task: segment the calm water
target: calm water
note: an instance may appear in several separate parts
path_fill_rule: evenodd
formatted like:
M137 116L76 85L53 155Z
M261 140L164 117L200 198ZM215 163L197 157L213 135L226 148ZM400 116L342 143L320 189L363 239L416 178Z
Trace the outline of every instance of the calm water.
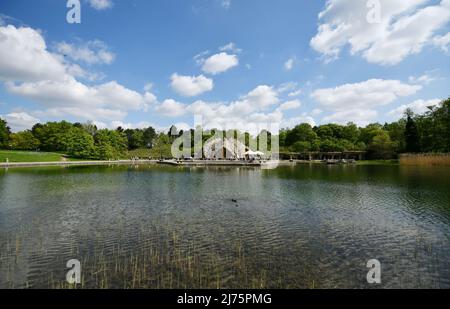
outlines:
M65 288L66 261L77 258L82 264L82 288L370 288L366 280L368 259L379 259L382 264L382 288L450 288L450 168L417 168L393 166L343 166L301 165L270 170L234 168L174 168L154 166L128 167L85 167L0 170L0 288L46 287Z

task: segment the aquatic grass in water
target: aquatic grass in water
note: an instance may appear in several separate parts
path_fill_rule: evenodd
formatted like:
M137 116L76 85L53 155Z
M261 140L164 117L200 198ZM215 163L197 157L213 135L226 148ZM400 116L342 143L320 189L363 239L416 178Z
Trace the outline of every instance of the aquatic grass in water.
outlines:
M0 288L289 288L369 288L365 278L367 273L366 262L375 257L383 263L383 287L450 287L450 238L449 233L450 217L449 172L442 169L408 169L398 166L311 166L283 167L276 170L221 168L198 168L194 169L159 167L102 167L10 170L0 174ZM76 286L66 283L66 262L71 259L79 259L82 269L82 283Z

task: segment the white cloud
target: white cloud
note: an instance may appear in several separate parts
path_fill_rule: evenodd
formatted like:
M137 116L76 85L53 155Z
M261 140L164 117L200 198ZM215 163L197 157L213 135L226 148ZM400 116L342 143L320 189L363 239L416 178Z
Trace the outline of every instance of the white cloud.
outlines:
M278 94L272 87L265 85L260 85L243 97L243 103L246 103L257 108L263 109L275 104L279 102Z
M165 116L169 117L173 117L175 118L184 115L186 111L186 106L183 104L176 101L172 99L168 99L164 101L156 108L157 112Z
M203 51L193 57L194 61L199 65L201 65L203 64L205 60L204 57L205 57L210 54L210 51L208 50L204 50L206 51Z
M92 121L107 120L118 119L122 119L126 117L127 113L120 110L100 108L92 108L88 109L81 107L75 107L51 107L43 111L37 111L33 112L40 117L53 118L61 118L71 116L78 120L82 119Z
M181 76L176 73L171 76L171 83L172 89L178 93L178 94L183 96L190 97L196 96L208 91L212 90L214 86L213 80L206 77L202 75L198 76Z
M390 104L400 97L405 97L414 94L423 88L419 85L409 85L397 80L392 80L372 79L367 81L353 84L347 84L333 88L319 89L314 91L311 96L324 107L335 110L343 110L357 108L372 108Z
M289 91L293 91L297 89L298 83L294 82L288 82L280 85L277 90L280 93L288 92Z
M154 87L153 83L146 83L144 86L144 91L148 92L152 91L153 87Z
M96 77L82 69L79 65L70 63L61 56L48 52L45 40L37 30L26 27L18 28L11 25L4 27L0 27L0 79L4 81L6 90L13 94L35 101L45 108L40 114L44 116L49 115L57 115L61 117L68 115L93 120L101 119L124 118L129 110L145 110L149 104L156 102L156 97L148 91L142 94L124 87L115 81L89 86L77 80L78 77L96 80Z
M242 49L238 48L235 43L231 42L226 45L219 48L219 51L223 52L227 52L238 53L242 52Z
M47 51L47 47L45 41L39 32L31 28L17 28L11 25L0 27L0 79L6 81L33 81L45 79L58 80L64 77L66 73L66 67L58 56Z
M300 108L302 104L301 104L300 100L291 100L293 101L288 101L282 104L277 108L281 111L283 111L292 110Z
M263 129L276 131L283 118L283 113L277 109L271 112L263 112L268 107L277 104L279 101L277 91L272 87L264 85L260 85L236 101L228 103L214 103L202 101L197 101L187 106L185 111L202 118L204 128L210 129L215 128L227 130L235 128L242 131L247 131L253 133L257 133Z
M223 53L216 54L210 57L203 62L202 70L206 73L212 74L214 75L225 72L234 67L238 66L239 62L237 55L232 55L222 52Z
M302 90L300 89L289 93L288 96L291 97L296 97L302 94Z
M145 121L143 121L135 123L127 123L120 121L112 121L110 125L102 124L104 125L108 128L114 129L120 127L126 130L127 129L145 129L149 127L151 127L156 128L157 126L152 123Z
M409 78L409 82L413 84L420 84L427 85L436 80L436 78L427 74L423 74L425 75L417 76L410 76Z
M316 108L312 110L311 113L312 116L316 116L321 114L324 112L320 109Z
M82 42L77 45L64 42L57 43L56 49L59 53L70 58L75 61L80 61L86 63L90 65L95 64L111 64L115 58L115 54L110 51L107 46L104 42L97 40L93 40L95 41Z
M221 0L221 3L222 7L226 8L224 9L229 9L231 6L231 0Z
M104 10L112 7L113 5L113 1L111 0L88 0L91 7L97 10Z
M382 106L389 105L401 97L406 97L414 94L423 88L419 85L409 85L397 80L389 80L373 79L364 82L352 84L347 84L333 88L319 89L314 91L311 95L322 107L332 113L324 118L325 122L345 123L351 121L361 125L364 125L374 120L378 113L376 109Z
M298 83L296 82L288 82L280 85L277 90L279 93L283 93L288 92L288 97L295 97L299 96L302 92L302 90L300 89L298 89Z
M418 114L422 114L428 111L428 107L435 106L439 105L442 100L438 99L434 99L430 100L417 100L409 104L402 105L395 109L390 111L388 114L390 116L397 119L402 117L404 113L407 109L411 109L414 112Z
M14 112L16 113L11 113L4 116L0 116L0 118L1 118L7 121L8 125L14 133L15 132L22 131L24 130L31 129L33 125L40 122L40 120L32 116L25 112Z
M282 127L285 128L292 128L300 124L306 123L309 124L314 127L315 125L316 127L316 122L313 117L310 116L305 113L301 115L301 116L289 118L283 121L282 123Z
M352 109L345 111L339 111L323 118L323 122L328 123L347 124L348 122L352 122L358 124L356 125L365 126L371 123L375 120L379 113L375 110Z
M349 44L351 54L361 54L368 62L386 65L393 65L397 64L410 55L420 53L425 45L429 44L435 33L443 28L450 19L450 1L443 0L438 4L430 4L431 0L380 0L381 8L381 21L377 23L369 23L366 18L369 12L366 1L356 0L327 0L326 9L319 14L320 23L317 34L311 41L311 45L314 49L322 54L329 60L336 59L345 46Z
M433 44L438 47L442 49L443 51L447 52L449 51L450 39L450 32L443 36L437 36L433 38Z
M295 60L294 58L289 58L284 64L284 68L286 71L290 71L292 70L294 66Z
M47 106L57 106L61 104L65 106L78 107L109 107L124 110L138 110L143 107L144 102L142 95L132 90L126 88L114 81L90 87L83 84L77 81L73 78L68 78L63 81L46 81L22 83L21 84L7 83L6 87L9 92L40 102Z

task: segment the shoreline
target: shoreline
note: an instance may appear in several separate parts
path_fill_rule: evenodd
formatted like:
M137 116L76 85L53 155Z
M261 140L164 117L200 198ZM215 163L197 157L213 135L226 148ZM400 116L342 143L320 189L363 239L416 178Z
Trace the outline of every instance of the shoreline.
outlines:
M39 162L7 162L0 163L0 169L17 168L55 167L84 166L97 166L120 165L161 165L185 167L204 167L208 166L215 167L257 167L290 166L300 164L327 164L326 162L318 161L292 160L294 161L286 160L259 162L237 161L228 161L224 160L210 161L201 160L187 161L165 160L164 161L156 160L126 160L106 161L61 161ZM370 165L400 165L398 164L393 164L393 162L388 160L384 162L377 160L373 161L363 161L352 164L333 164L336 165L349 165L353 166Z
M59 166L63 167L68 166L93 166L98 165L96 166L109 165L125 165L148 164L156 164L157 160L119 160L115 161L65 161L43 162L18 162L0 163L0 168L4 168L27 167L44 167Z

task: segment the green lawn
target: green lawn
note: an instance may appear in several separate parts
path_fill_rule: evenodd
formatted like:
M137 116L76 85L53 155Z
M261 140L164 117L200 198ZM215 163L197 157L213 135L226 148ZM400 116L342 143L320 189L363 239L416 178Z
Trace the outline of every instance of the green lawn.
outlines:
M46 162L63 161L63 155L58 153L37 152L23 151L16 151L0 150L0 162L5 164L7 157L9 160L9 162Z

